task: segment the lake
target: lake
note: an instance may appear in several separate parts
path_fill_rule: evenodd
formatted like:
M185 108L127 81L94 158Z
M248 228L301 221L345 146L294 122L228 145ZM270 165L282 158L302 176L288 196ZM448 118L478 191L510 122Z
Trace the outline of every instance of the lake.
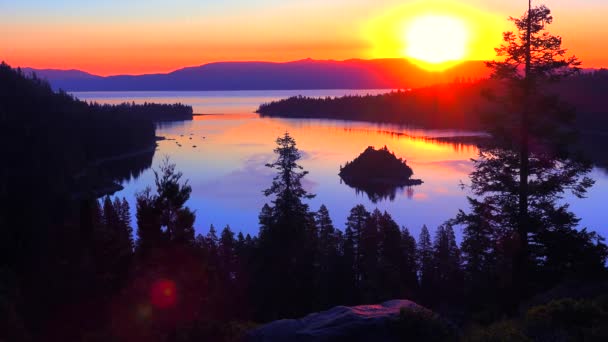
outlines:
M306 96L339 96L347 94L379 94L390 90L296 90L290 91L211 91L189 92L77 92L73 94L83 100L107 103L136 102L181 103L192 105L195 113L206 114L194 117L192 121L163 123L158 125L157 134L168 139L159 142L153 161L153 167L157 167L164 157L168 156L192 187L192 196L187 205L196 211L196 232L205 234L212 223L218 230L229 224L233 230L253 234L258 233L258 215L264 203L271 201L261 193L271 184L274 171L263 166L274 159L275 139L287 131L294 137L303 156L300 163L309 173L304 180L304 187L317 196L307 203L316 211L322 203L327 206L336 227L342 228L351 208L357 204L364 204L370 211L376 208L388 211L399 224L408 227L417 238L421 226L425 224L432 230L446 220L455 216L460 209L468 210L466 197L469 192L460 188L460 182L468 183L468 175L472 168L471 158L476 157L477 148L472 145L440 142L429 138L468 135L472 133L446 130L429 130L385 124L328 120L262 118L253 113L260 103L300 94ZM397 189L394 195L374 202L364 192L358 191L342 183L338 175L340 166L356 157L368 146L382 147L386 146L398 156L404 158L414 171L414 177L425 181L422 185ZM604 169L595 168L590 176L597 181L585 200L567 196L563 199L581 219L581 226L600 232L604 236L608 236L608 173ZM155 184L152 170L148 169L136 178L123 182L124 189L115 195L127 197L135 217L135 193Z

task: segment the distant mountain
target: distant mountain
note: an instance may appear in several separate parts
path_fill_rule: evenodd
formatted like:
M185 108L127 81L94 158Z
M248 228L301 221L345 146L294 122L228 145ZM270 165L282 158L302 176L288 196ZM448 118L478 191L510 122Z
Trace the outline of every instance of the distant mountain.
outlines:
M201 66L184 68L166 74L122 75L103 77L76 70L31 69L25 68L27 72L35 72L42 78L47 78L54 88L69 91L120 91L137 90L141 91L162 90L279 90L302 89L337 89L412 88L459 79L477 79L489 75L482 61L466 61L442 72L429 72L404 59L378 59L368 60L354 59L342 61L304 59L304 60L283 63L263 62L225 62L205 64Z

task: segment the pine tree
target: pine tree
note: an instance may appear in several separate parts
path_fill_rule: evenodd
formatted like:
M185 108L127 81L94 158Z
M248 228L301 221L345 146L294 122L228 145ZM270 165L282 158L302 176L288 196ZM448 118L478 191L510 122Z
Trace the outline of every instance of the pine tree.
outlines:
M424 225L421 229L417 247L418 253L418 261L420 276L419 276L421 293L423 301L429 301L433 293L434 279L434 270L433 247L431 240L430 234L426 225Z
M119 213L119 217L124 230L124 235L123 239L126 238L130 250L133 251L135 246L133 239L133 229L131 225L131 220L130 207L126 199L123 197L120 203L121 204L115 203L115 207L120 207Z
M218 254L220 262L222 272L227 281L232 281L236 277L235 270L235 244L234 233L228 224L222 231L219 241L218 250Z
M261 211L258 217L259 219L259 223L260 229L259 233L260 237L263 237L270 233L269 232L273 223L273 213L271 207L266 203L265 203L261 210Z
M459 293L462 286L461 279L461 266L460 251L455 240L455 235L451 224L445 224L438 227L433 244L433 283L432 288L438 293L437 298L442 300L438 301L444 305L448 303L453 303Z
M361 265L362 253L361 245L362 233L368 220L369 220L370 214L363 205L359 204L352 208L346 222L346 238L348 243L350 243L349 248L352 248L353 269L355 280L353 284L355 289L361 289L362 273Z
M180 181L183 175L182 173L175 170L175 164L171 164L167 157L160 166L159 172L154 170L157 195L155 198L155 204L160 214L160 226L165 228L169 241L182 244L194 243L194 230L193 226L195 218L194 214L185 204L189 198L192 190L187 181L182 184Z
M182 173L175 170L175 164L171 164L167 158L160 165L159 171L154 170L156 190L156 194L152 194L151 188L147 188L136 195L137 204L138 242L138 247L143 253L147 249L165 247L169 244L194 245L194 227L195 215L185 204L190 197L191 187L185 182L181 183Z
M329 212L325 205L321 205L320 209L316 212L315 218L317 229L319 233L318 246L318 288L320 307L325 308L333 304L337 304L336 300L340 297L341 288L337 276L341 265L340 260L340 238L336 230L330 217Z
M376 208L371 214L364 224L360 234L360 239L358 243L360 256L358 268L360 272L362 303L372 303L378 300L379 274L378 269L380 232L382 221L382 213Z
M359 280L357 274L357 260L356 256L357 246L356 237L352 228L347 226L344 233L344 239L342 249L342 264L340 268L342 270L341 275L341 284L343 288L345 301L346 304L358 304Z
M396 298L402 298L404 291L403 274L409 271L404 268L404 262L401 237L401 233L398 225L386 211L382 215L380 221L380 226L378 247L379 251L379 287L380 291L378 300L384 300Z
M400 265L401 273L401 278L400 282L402 285L402 293L405 298L416 298L419 290L418 275L418 265L417 261L418 255L416 241L407 228L403 227L401 231L401 267Z
M475 170L471 175L471 189L480 200L470 201L474 212L485 211L487 223L494 230L493 235L502 237L502 241L513 247L512 269L513 287L509 292L513 305L526 295L531 284L528 278L534 268L529 244L538 233L574 227L578 221L568 210L568 204L558 203L564 191L571 190L575 196L582 196L594 182L586 176L591 166L571 153L574 131L574 110L546 92L547 86L550 82L566 77L576 72L580 63L575 56L567 57L567 51L561 45L561 37L550 34L545 28L554 21L550 10L544 5L533 7L529 1L528 11L520 18L510 18L515 25L517 32L505 32L503 36L504 42L496 51L501 60L488 63L501 95L496 95L494 91L488 92L488 97L499 106L486 116L486 122L492 135L492 140L480 148L479 156L475 162Z
M265 319L299 315L310 310L314 304L313 294L314 290L314 266L311 262L314 258L314 248L315 242L310 240L316 235L314 220L307 204L302 201L315 197L304 189L301 182L308 173L298 164L301 154L289 132L276 139L277 146L274 151L277 156L275 161L266 165L277 172L270 187L263 192L267 196L272 196L272 206L265 206L260 216L259 248L258 249L255 285L257 289L256 299L267 297L265 293L273 293L272 298L265 303L265 312L260 313Z
M504 265L504 262L499 264L499 250L497 246L502 244L502 242L507 241L508 237L497 235L495 230L489 223L491 220L487 216L492 214L484 203L471 198L469 198L473 212L468 214L460 211L455 221L459 224L463 225L463 239L461 244L464 278L466 286L467 299L470 305L475 308L482 306L492 305L498 291L498 274L502 273L499 265Z

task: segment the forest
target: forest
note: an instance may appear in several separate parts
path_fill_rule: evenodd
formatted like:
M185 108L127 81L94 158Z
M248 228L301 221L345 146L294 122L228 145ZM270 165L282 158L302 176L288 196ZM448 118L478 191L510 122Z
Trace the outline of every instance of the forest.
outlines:
M297 317L337 305L372 304L395 298L409 298L432 309L441 316L428 318L428 324L442 328L431 333L422 331L421 340L453 340L513 330L531 337L542 337L560 325L560 335L583 334L591 339L606 336L601 328L608 320L608 301L600 295L606 291L608 248L596 233L565 224L540 230L534 236L525 288L527 298L521 305L528 310L521 323L517 321L519 306L513 302L516 286L511 275L514 239L499 227L480 225L480 216L475 212L460 215L433 230L424 226L417 237L393 220L389 213L358 205L351 209L344 225L335 225L325 205L313 211L305 202L313 196L300 183L307 173L297 163L301 155L292 137L287 133L277 139L276 161L269 165L277 175L264 193L270 200L259 212L259 234L252 236L234 232L228 225L220 230L211 225L207 234L194 234L196 214L185 205L192 190L175 166L166 158L155 170L155 185L137 194L136 208L131 209L123 197L83 200L72 204L76 212L67 213L48 239L42 269L6 268L4 278L18 285L2 300L10 315L2 331L10 331L9 340L47 339L60 340L128 341L238 341L256 324L282 318ZM586 312L585 321L562 323L578 311ZM462 243L456 242L455 229L463 229ZM534 316L537 310L556 317ZM14 237L13 243L24 243L22 235ZM136 216L137 227L131 227L131 214Z
M501 86L494 80L485 79L472 81L459 78L452 82L414 89L392 91L386 94L319 98L296 96L281 100L261 104L257 111L261 116L295 118L319 118L345 120L355 120L409 125L427 128L480 130L484 128L482 120L484 113L495 109L495 104L486 96L489 91L499 91ZM608 116L605 112L604 95L608 89L608 70L601 69L579 73L555 83L547 84L548 92L559 97L576 108L578 113L577 124L583 131L597 130L608 125Z
M478 96L485 82L481 83L461 83L437 85L417 89L392 91L386 94L372 95L317 98L297 96L260 105L257 111L261 116L274 117L354 120L411 125L432 128L475 129L480 129L479 118L476 114L475 108L487 104Z

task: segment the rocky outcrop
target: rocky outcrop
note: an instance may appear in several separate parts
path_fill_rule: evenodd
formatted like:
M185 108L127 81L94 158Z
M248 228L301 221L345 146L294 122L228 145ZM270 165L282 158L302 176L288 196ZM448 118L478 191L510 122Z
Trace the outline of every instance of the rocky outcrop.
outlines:
M353 306L354 307L338 306L326 311L310 314L300 319L285 319L272 322L256 329L249 333L246 341L256 342L305 341L397 341L398 339L391 328L391 323L397 322L401 310L422 311L427 312L429 310L409 300L391 300L381 304Z

